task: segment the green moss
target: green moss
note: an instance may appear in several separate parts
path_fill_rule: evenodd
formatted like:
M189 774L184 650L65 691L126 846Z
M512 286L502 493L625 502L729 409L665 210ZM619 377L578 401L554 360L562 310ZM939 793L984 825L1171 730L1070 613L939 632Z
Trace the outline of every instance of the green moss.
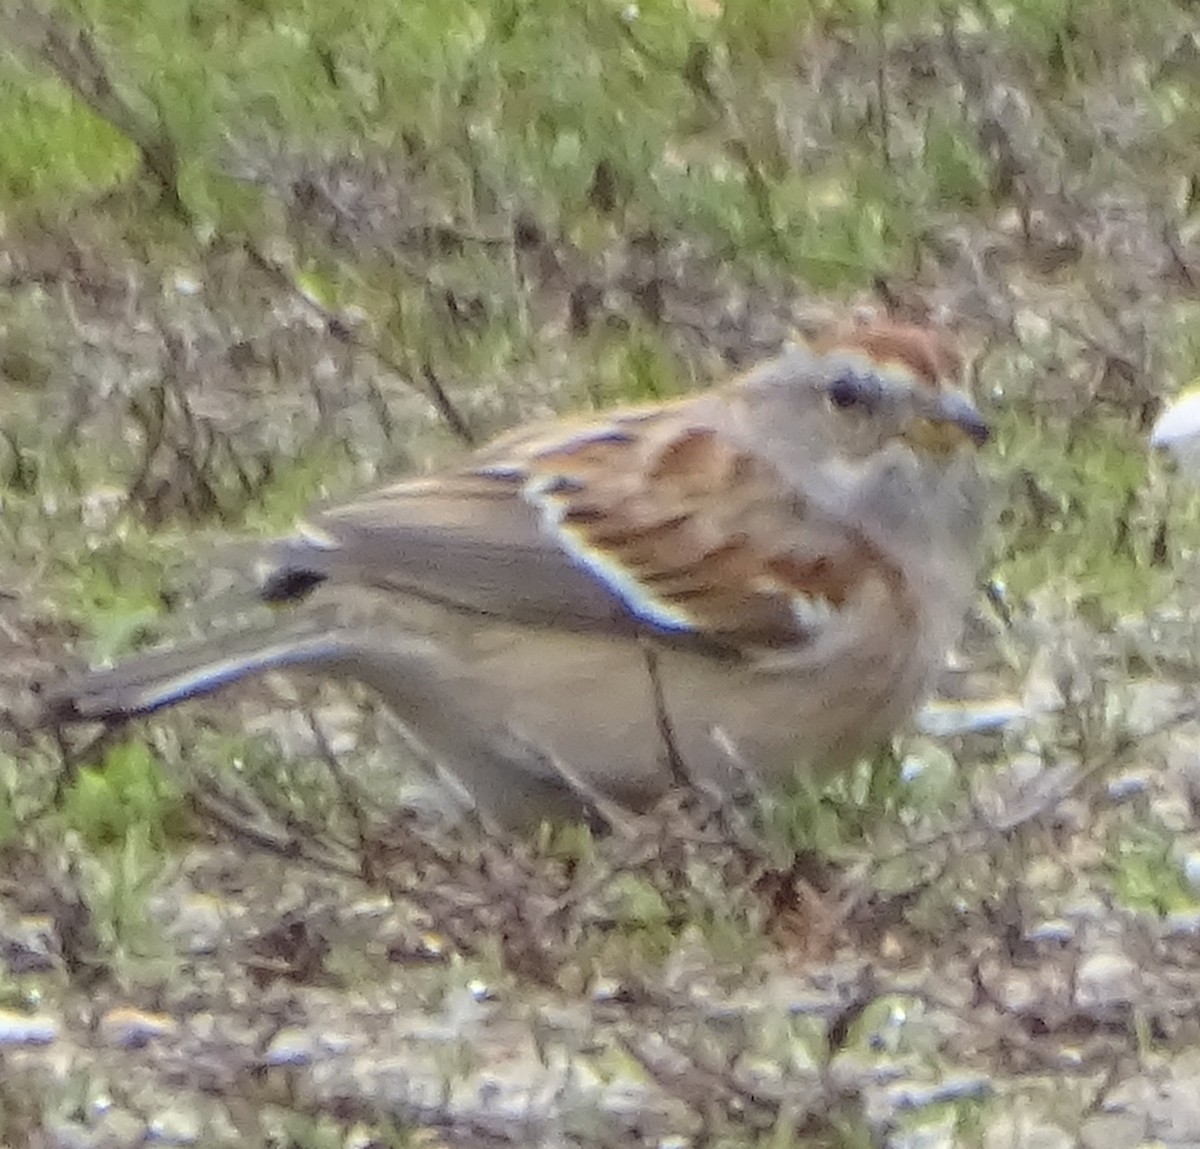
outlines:
M1005 477L997 489L999 550L994 572L1018 598L1039 590L1056 593L1064 602L1101 604L1110 619L1129 612L1143 612L1162 599L1174 585L1169 570L1151 561L1164 507L1153 502L1149 459L1142 432L1111 417L1081 417L1073 423L1054 419L1023 406L997 412L997 452ZM1180 507L1179 523L1182 527L1187 512Z
M1196 893L1188 883L1182 868L1173 855L1173 835L1163 827L1144 823L1127 823L1114 828L1108 842L1106 861L1115 892L1121 903L1132 908L1164 915L1174 912L1194 910L1197 905Z
M169 571L177 570L180 557L179 540L135 530L94 546L61 569L56 580L55 597L66 617L72 618L89 633L90 657L94 662L109 659L138 645L154 634L165 610L164 589L170 584Z
M110 750L99 765L80 769L66 790L61 811L67 825L92 847L101 847L123 842L132 834L142 836L148 849L152 844L159 848L184 833L187 823L183 796L163 773L160 765L143 742L128 742Z
M129 177L137 169L137 150L118 132L95 115L52 79L20 65L13 57L0 57L0 120L4 125L4 146L0 151L0 201L9 204L52 204L61 197L90 196Z

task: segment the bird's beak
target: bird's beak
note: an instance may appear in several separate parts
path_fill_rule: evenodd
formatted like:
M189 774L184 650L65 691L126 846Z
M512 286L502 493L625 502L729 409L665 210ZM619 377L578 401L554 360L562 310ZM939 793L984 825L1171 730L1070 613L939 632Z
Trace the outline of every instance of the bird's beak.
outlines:
M975 446L983 446L990 438L990 428L971 398L961 391L950 389L943 389L929 396L922 406L921 415L908 437L918 446L940 453L950 452L968 441Z

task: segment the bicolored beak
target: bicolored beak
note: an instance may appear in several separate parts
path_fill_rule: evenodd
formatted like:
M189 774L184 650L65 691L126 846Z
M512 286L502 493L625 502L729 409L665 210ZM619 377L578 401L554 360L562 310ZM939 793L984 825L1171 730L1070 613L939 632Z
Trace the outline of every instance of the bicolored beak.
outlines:
M986 444L991 436L990 427L970 397L964 392L951 388L944 388L928 394L920 408L921 417L908 437L915 445L940 453L947 453L960 447L965 441L976 447Z

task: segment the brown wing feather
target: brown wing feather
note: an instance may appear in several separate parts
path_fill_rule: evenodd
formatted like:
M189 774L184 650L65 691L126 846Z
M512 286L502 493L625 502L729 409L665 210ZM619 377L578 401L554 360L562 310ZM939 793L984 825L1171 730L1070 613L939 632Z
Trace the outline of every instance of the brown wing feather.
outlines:
M513 621L574 629L629 630L634 621L620 597L578 564L541 528L536 510L522 499L519 479L465 474L398 484L315 517L302 533L278 543L263 595L270 599L294 597L325 581L394 590L470 612L507 617Z
M735 646L785 647L810 641L833 613L882 583L898 586L891 563L865 536L827 517L780 481L769 465L730 440L704 417L712 408L691 399L661 409L616 412L590 422L522 430L477 453L462 472L400 483L319 516L309 533L283 546L277 580L329 578L389 587L469 610L567 629L645 629Z
M636 615L667 630L694 631L738 644L787 646L810 639L832 612L842 608L871 581L893 582L895 572L865 537L825 518L793 492L786 492L767 464L727 441L711 427L685 426L666 438L648 434L609 435L550 446L522 460L525 497L541 510L545 526L579 562L620 593Z

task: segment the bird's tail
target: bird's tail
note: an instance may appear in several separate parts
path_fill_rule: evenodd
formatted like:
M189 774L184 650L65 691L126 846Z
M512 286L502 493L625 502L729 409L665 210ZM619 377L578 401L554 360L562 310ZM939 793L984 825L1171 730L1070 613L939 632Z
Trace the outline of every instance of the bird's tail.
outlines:
M262 626L178 648L135 655L114 667L87 671L50 686L41 696L46 723L101 721L146 715L187 700L206 696L244 679L270 671L326 664L336 660L344 643L335 627L311 624L297 627Z
M112 668L88 671L50 687L41 694L45 725L133 718L215 692L255 675L278 670L313 670L334 679L352 679L378 692L401 723L418 737L433 759L454 773L483 809L490 811L501 824L517 827L536 823L540 817L571 818L598 816L602 824L617 825L622 821L616 810L545 748L529 740L510 723L504 688L482 680L456 657L423 636L402 631L339 626L319 618L250 629L184 647L136 656Z

